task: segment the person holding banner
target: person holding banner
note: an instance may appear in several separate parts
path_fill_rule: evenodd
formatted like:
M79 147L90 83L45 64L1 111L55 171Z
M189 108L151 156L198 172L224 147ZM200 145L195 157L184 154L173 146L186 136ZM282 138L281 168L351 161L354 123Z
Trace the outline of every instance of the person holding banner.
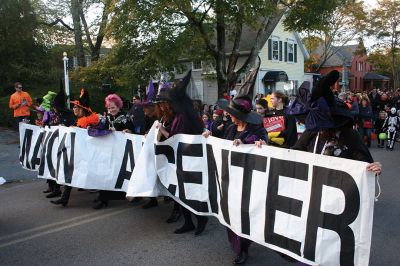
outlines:
M73 108L73 112L76 118L77 118L76 122L76 126L83 128L93 127L98 125L99 121L99 117L96 113L91 110L90 105L90 100L88 92L85 89L81 89L80 99L70 102L74 105ZM63 207L67 206L72 188L71 186L64 186L64 190L62 194L60 199L49 201L52 203L58 205L62 205Z
M164 138L169 138L177 134L182 134L201 135L203 132L203 124L200 117L195 110L191 99L186 93L186 89L190 81L191 75L191 71L189 71L180 83L173 88L162 90L159 91L158 99L163 98L165 107L167 105L169 110L172 106L174 116L169 130L167 130L163 124L159 123L157 126ZM191 212L182 206L180 207L185 220L184 225L173 232L176 234L180 234L195 230L195 236L200 235L204 230L208 221L208 217L197 215L196 216L198 223L196 230L191 216ZM176 211L174 207L174 213Z
M335 96L330 88L339 79L339 72L333 71L321 79L312 93L309 104L300 106L291 106L291 113L300 119L304 120L306 126L306 130L294 146L293 149L299 150L331 156L367 162L369 163L366 170L380 175L382 166L379 162L374 162L369 150L356 130L353 129L354 119L352 114L346 103ZM305 102L305 99L301 99L297 102ZM308 265L301 262L299 265Z
M288 99L284 92L276 91L272 93L270 98L272 106L272 110L268 112L264 121L264 126L268 132L269 142L270 145L288 148L293 146L297 140L297 133L296 122L295 118L285 113L285 110Z
M262 124L263 120L260 115L252 111L252 100L247 96L237 96L229 102L228 106L222 106L222 109L229 113L232 120L232 124L225 131L224 139L233 140L233 145L246 144L255 144L260 147L262 142L265 143L268 141L268 136L266 131ZM248 248L252 242L235 234L231 229L227 229L228 237L232 250L235 252L236 256L233 262L235 264L244 264L248 257ZM203 136L207 137L210 134L204 133Z
M126 113L122 111L123 103L121 98L116 94L109 94L105 99L105 106L107 109L107 113L104 128L113 131L123 131L129 133L134 132L134 126L130 117L126 115ZM122 200L126 199L126 193L124 192L114 191L100 190L98 197L94 202L92 207L95 209L100 209L104 207L108 206L109 200Z

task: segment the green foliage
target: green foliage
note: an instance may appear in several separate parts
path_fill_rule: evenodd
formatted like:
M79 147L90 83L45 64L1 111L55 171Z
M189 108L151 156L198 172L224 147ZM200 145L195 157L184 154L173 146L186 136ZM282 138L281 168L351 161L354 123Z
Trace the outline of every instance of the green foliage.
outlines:
M0 56L1 60L0 71L0 87L8 86L18 80L22 81L39 82L46 71L42 64L45 59L46 49L44 45L41 41L41 35L38 28L35 12L29 0L2 0L0 3L0 15L1 19L0 28Z
M390 50L391 49L378 49L369 53L368 57L368 61L374 66L374 72L393 78L392 71L392 67L391 63L392 59L392 54ZM396 61L399 62L400 60L400 56L398 53L396 56ZM400 74L399 72L398 75Z

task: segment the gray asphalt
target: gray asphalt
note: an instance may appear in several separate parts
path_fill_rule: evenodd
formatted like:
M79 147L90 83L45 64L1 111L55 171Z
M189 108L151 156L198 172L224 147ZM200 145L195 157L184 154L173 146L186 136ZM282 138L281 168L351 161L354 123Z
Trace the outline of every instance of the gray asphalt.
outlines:
M73 190L69 206L65 208L50 204L41 191L46 188L46 182L35 178L36 174L21 168L18 161L18 144L17 133L0 128L0 176L5 178L8 182L0 187L0 265L231 265L233 256L227 241L225 229L216 219L212 218L205 231L201 236L197 237L190 233L179 235L173 234L173 230L181 225L182 219L176 224L166 224L165 220L173 207L160 201L159 207L143 211L141 204L133 205L124 201L115 201L110 203L109 207L101 210L93 210L90 203L97 195L84 191L80 192ZM399 164L400 146L398 150L391 152L376 148L370 149L376 161L381 161L384 166L381 178L382 194L375 206L370 265L399 265L400 255L398 251L400 247L400 213L398 209L400 198L398 191L400 184L399 174L400 168ZM250 249L250 258L247 265L295 265L286 262L274 252L262 246L255 244Z

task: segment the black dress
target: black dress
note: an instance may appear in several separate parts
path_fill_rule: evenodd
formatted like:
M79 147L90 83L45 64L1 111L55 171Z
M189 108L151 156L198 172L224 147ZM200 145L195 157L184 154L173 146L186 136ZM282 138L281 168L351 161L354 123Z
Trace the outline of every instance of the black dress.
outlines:
M113 129L116 131L122 131L126 129L133 131L133 126L134 128L132 121L129 116L127 116L124 112L120 111L117 115L113 116L111 114L107 114L106 119L106 128L109 129ZM95 204L93 207L97 209L103 207L103 205L107 205L109 200L122 200L126 199L126 192L115 191L101 190L97 199L99 203Z

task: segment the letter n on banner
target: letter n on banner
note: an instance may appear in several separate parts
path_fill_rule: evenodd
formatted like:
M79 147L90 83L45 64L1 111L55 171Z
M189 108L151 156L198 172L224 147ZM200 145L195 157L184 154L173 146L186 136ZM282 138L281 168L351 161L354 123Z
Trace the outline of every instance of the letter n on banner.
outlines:
M265 237L266 242L290 251L300 256L301 242L297 241L278 234L274 233L274 227L276 215L276 211L279 211L300 217L302 209L302 201L284 196L278 195L279 181L279 177L282 176L308 181L308 165L303 163L296 162L271 158L270 163L270 171L268 180L268 184L266 206Z
M340 254L340 265L354 265L355 239L353 231L349 226L358 216L360 208L360 194L357 185L352 177L347 173L339 170L335 170L322 167L314 166L313 171L313 178L309 210L307 222L306 234L304 250L304 257L311 261L315 261L315 252L317 237L317 232L318 228L322 228L334 231L339 235L341 247ZM345 204L344 211L339 215L328 213L320 212L323 185L337 188L343 191L345 198Z
M250 235L250 218L249 213L251 190L252 180L253 174L253 170L262 172L266 172L267 162L267 157L247 153L233 152L231 154L231 162L232 166L242 167L243 169L242 197L241 208L241 226L243 234Z

